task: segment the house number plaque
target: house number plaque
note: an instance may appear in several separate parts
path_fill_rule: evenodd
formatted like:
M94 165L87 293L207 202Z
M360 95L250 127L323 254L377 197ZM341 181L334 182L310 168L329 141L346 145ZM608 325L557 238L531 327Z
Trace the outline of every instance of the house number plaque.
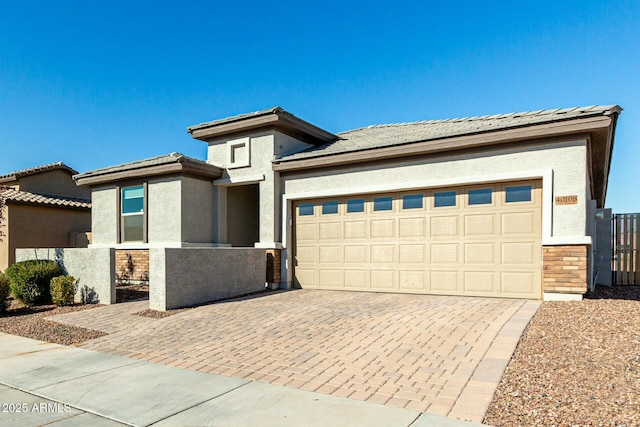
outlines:
M569 195L567 196L556 196L555 199L555 204L558 205L574 205L578 203L578 196L576 195Z

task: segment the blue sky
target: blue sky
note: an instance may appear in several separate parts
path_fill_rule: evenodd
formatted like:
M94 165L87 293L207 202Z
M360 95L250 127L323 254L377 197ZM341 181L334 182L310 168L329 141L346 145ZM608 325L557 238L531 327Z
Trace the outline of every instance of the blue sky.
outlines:
M485 1L481 2L391 1L254 2L202 1L65 1L0 0L0 174L61 160L80 172L176 151L204 160L207 146L189 137L186 126L279 105L296 115L334 133L372 124L471 116L577 106L618 104L625 108L618 123L607 204L617 212L640 212L640 194L637 189L640 154L640 1Z

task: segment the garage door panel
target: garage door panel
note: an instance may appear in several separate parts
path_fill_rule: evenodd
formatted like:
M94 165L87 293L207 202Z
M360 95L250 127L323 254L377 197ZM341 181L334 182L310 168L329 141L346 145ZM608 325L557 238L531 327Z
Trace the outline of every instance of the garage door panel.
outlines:
M535 214L532 212L521 212L517 213L503 213L501 217L502 234L506 236L514 236L533 235L535 230Z
M319 223L319 240L339 240L341 237L341 229L342 224L339 222L329 222L325 223Z
M395 245L371 245L371 263L394 263L395 259L394 260Z
M368 234L367 233L367 221L361 220L363 221L345 221L344 226L345 239L362 239L367 238Z
M506 294L527 295L535 294L539 280L539 274L529 271L524 271L520 272L501 272L501 280L502 292Z
M319 269L319 286L325 287L336 288L341 287L341 280L342 270L338 269Z
M485 237L493 237L496 232L494 225L495 218L495 214L491 213L492 214L472 215L464 215L464 235L468 237L476 237L480 236Z
M458 216L442 216L438 217L431 217L430 224L430 233L432 237L449 237L458 235Z
M317 255L317 247L313 246L307 247L301 246L297 248L296 259L299 263L303 263L314 264L318 262Z
M315 269L300 268L296 268L296 279L299 284L303 287L307 286L308 287L314 287L318 286L318 271Z
M399 218L399 236L406 238L422 238L426 236L425 217L419 218Z
M503 265L533 265L535 262L535 244L532 242L508 242L501 244L502 252L501 256Z
M362 263L367 263L367 253L368 245L344 245L344 260L345 264Z
M444 244L431 244L430 248L431 258L431 264L458 264L459 260L458 253L458 244L454 243L450 243Z
M464 245L465 249L464 264L490 264L492 265L496 263L495 249L496 245L495 243L468 243Z
M459 291L458 282L458 271L430 271L430 289L433 291L455 292Z
M385 270L371 270L371 287L375 289L380 290L385 289L390 290L394 289L395 277L395 271Z
M390 238L395 236L395 219L387 219L383 220L370 220L370 231L372 239L379 238Z
M492 271L464 271L464 291L471 293L483 293L490 294L495 292L495 273Z
M425 272L422 270L399 270L399 288L412 290L425 289Z
M298 224L296 231L296 237L298 241L316 241L318 238L317 230L318 228L317 224Z
M340 263L340 258L341 246L321 246L319 249L319 263Z
M368 281L367 279L369 272L368 270L359 270L345 269L344 272L345 288L368 288Z
M401 264L412 263L426 263L425 244L399 244L399 261Z

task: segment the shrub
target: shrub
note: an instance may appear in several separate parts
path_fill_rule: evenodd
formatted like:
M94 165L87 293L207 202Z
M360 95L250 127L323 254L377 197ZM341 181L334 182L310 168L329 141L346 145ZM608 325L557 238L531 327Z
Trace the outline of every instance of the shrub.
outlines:
M50 286L51 298L53 303L58 306L69 305L73 304L75 294L77 290L79 280L78 280L71 276L59 276L51 279Z
M6 274L0 273L0 313L4 313L7 309L9 304L8 298L10 293L9 279Z
M63 275L60 269L55 261L45 260L29 260L16 263L7 268L6 274L9 278L11 294L18 300L28 306L36 304L47 304L51 302L50 286L50 282L53 277Z

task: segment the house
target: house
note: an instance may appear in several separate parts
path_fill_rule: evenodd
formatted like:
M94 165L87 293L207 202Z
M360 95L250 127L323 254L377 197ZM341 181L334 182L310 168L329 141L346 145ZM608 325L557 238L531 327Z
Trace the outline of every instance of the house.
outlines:
M16 171L0 176L0 196L5 202L4 214L5 222L2 229L5 235L0 241L0 271L4 271L10 265L15 262L15 249L20 248L67 247L87 247L90 237L91 215L90 189L76 186L72 176L79 172L60 162L52 164Z
M377 125L335 134L303 120L278 107L200 124L187 128L192 137L208 145L207 162L176 153L75 175L76 184L92 188L92 248L110 248L131 253L143 261L151 248L263 248L267 254L267 282L276 287L540 299L578 299L594 284L593 257L596 209L604 207L617 118L622 109L615 105L537 111L455 119Z

